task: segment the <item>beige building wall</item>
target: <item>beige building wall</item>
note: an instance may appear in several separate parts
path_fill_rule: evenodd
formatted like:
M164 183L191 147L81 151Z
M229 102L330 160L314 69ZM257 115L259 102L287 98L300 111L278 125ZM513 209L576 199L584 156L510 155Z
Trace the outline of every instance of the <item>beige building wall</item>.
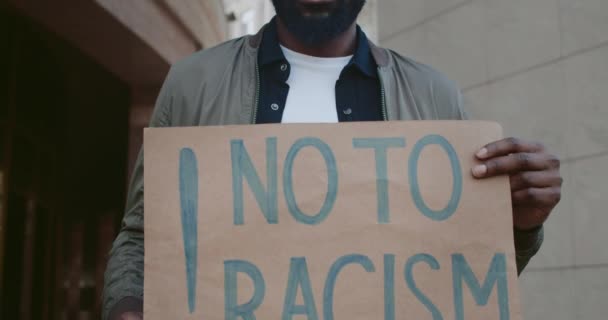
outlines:
M462 88L467 110L473 119L489 119L501 122L508 134L542 141L563 160L563 173L565 180L563 200L546 225L546 238L544 246L520 279L525 320L587 320L606 319L608 314L608 137L608 0L380 0L378 6L379 39L381 44L442 70Z

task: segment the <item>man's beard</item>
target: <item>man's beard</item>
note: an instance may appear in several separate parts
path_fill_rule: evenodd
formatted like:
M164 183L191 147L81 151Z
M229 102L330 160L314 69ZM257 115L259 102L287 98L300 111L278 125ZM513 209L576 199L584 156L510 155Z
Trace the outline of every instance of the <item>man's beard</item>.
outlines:
M365 0L338 0L335 6L327 16L306 16L302 14L296 5L296 1L292 0L272 0L274 6L278 16L289 32L296 38L303 43L310 46L320 46L335 38L346 31L354 22L365 4Z

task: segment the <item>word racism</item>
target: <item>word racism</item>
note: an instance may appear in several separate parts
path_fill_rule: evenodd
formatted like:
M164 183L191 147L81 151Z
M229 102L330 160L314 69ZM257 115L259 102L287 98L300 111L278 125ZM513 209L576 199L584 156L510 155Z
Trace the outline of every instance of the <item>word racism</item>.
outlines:
M267 284L263 270L247 259L227 259L223 260L224 276L224 320L254 320L260 307L267 303L282 304L281 320L292 319L299 314L310 320L322 319L327 320L334 319L334 294L336 285L344 268L350 265L357 265L363 273L382 273L384 320L396 319L396 286L404 285L435 320L444 319L444 313L425 291L431 289L418 286L413 270L418 265L435 270L445 267L451 269L451 290L455 319L465 319L465 294L470 294L478 306L486 306L495 287L499 320L510 320L506 253L498 252L492 257L482 278L476 276L464 254L455 252L449 255L450 266L441 266L437 258L425 252L420 252L407 257L400 257L392 253L382 254L382 261L374 261L367 255L354 252L349 254L336 256L327 269L324 283L312 283L309 268L310 259L305 256L293 256L288 259L289 269L283 286L284 293L282 301L265 301ZM295 140L288 149L279 175L278 137L265 137L265 163L255 163L243 139L230 139L230 156L232 200L232 227L245 228L253 213L245 214L245 208L251 208L251 202L246 205L245 194L250 191L267 225L279 225L279 197L283 196L288 211L293 221L311 228L322 225L331 215L340 193L338 162L331 146L319 137L302 137ZM463 194L463 169L455 148L443 135L427 134L416 140L406 160L409 196L420 215L436 223L443 223L453 217L457 211ZM193 148L179 148L179 198L186 268L186 280L189 313L197 312L197 274L199 270L199 183L199 165L204 166L204 161L199 162ZM372 152L375 160L376 225L391 225L389 205L389 151L406 148L406 139L402 137L352 138L352 148L363 152ZM452 176L444 181L452 181L450 198L442 209L434 209L425 202L419 179L419 166L421 155L430 146L438 147L448 158ZM319 212L305 213L294 192L294 163L304 149L320 154L325 166L318 171L327 176L319 188L325 192ZM249 277L253 285L251 296L243 303L239 303L239 275ZM312 287L322 287L322 298L316 301ZM264 180L256 167L265 169ZM282 192L277 189L282 178ZM295 301L298 296L302 297L300 302Z

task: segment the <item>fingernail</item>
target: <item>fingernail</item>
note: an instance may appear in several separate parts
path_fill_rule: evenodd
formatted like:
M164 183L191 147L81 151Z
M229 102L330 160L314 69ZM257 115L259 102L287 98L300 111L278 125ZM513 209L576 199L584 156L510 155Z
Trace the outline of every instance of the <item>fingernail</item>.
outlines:
M476 177L484 177L487 172L487 166L485 165L476 165L472 170L473 175Z
M487 148L483 148L479 150L476 154L477 157L480 158L485 158L487 156L488 152Z

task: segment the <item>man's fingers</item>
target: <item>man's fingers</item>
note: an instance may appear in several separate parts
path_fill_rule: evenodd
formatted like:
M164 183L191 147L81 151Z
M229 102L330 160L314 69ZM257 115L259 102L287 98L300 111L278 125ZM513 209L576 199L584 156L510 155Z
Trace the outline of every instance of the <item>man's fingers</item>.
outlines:
M545 207L551 208L559 202L561 198L561 187L555 186L557 187L543 188L529 188L517 191L512 193L513 206L519 206L524 205L528 206Z
M511 176L510 179L511 191L513 192L529 188L544 188L548 187L561 186L563 182L563 180L558 170L552 170L548 171L528 171L519 173Z
M543 153L514 153L509 155L493 158L484 163L476 166L472 170L472 174L477 178L481 178L507 174L517 173L523 171L539 171L559 168L560 162L557 157Z
M543 145L539 143L526 141L511 137L494 142L486 145L482 148L476 153L476 157L480 159L488 159L501 156L505 156L514 153L534 153L542 151L545 149Z

